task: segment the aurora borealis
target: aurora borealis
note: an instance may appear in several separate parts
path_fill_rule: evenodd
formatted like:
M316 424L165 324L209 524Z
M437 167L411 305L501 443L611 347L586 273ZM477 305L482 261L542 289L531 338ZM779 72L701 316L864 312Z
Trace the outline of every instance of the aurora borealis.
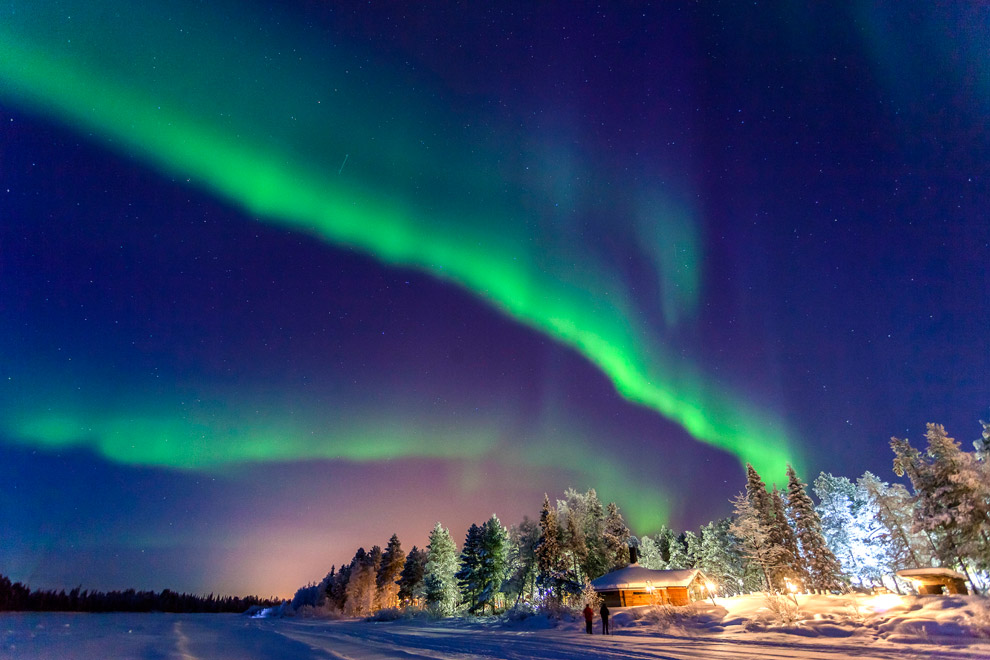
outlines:
M984 13L970 9L884 10L862 2L834 15L795 3L782 12L760 7L682 5L601 14L592 6L508 10L454 5L405 12L388 6L303 3L274 11L259 4L181 2L149 7L106 1L12 3L0 25L0 104L4 122L0 231L0 477L4 486L0 571L33 583L93 581L93 588L148 586L142 576L187 589L286 593L397 530L407 546L422 542L437 517L458 531L496 510L507 523L536 511L543 492L592 487L618 502L640 534L666 521L687 527L727 513L747 461L778 480L787 461L807 474L888 469L886 437L937 420L963 430L987 413L990 321L985 120L990 95ZM94 557L116 555L121 566L100 570ZM272 554L287 556L292 568L265 563ZM195 554L196 576L182 573Z

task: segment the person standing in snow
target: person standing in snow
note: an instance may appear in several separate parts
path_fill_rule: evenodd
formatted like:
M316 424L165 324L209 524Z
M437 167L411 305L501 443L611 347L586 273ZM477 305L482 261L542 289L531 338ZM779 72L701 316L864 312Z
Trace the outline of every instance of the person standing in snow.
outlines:
M603 634L606 635L610 634L609 627L609 610L606 604L603 602L600 609L600 615L602 619L603 630Z
M587 634L593 634L592 626L594 613L590 603L587 603L583 611L583 613L586 623L586 630Z

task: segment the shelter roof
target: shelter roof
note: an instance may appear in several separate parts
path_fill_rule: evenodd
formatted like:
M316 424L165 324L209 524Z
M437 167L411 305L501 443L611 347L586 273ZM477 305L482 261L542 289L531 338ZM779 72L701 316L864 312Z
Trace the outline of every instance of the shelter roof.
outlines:
M599 591L623 589L645 589L649 581L653 587L686 587L702 572L698 569L656 570L643 567L636 563L608 573L592 581L592 586Z

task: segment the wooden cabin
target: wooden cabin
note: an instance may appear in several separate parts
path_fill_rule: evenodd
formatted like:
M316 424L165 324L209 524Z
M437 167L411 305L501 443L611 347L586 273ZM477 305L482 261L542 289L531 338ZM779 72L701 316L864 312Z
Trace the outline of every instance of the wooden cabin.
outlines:
M609 607L621 607L647 605L655 603L682 606L706 597L706 578L699 569L661 570L648 569L636 564L632 564L606 574L592 581L592 585Z
M950 569L942 567L933 567L929 568L906 569L895 572L897 576L912 583L920 595L955 594L968 595L965 578L962 574Z

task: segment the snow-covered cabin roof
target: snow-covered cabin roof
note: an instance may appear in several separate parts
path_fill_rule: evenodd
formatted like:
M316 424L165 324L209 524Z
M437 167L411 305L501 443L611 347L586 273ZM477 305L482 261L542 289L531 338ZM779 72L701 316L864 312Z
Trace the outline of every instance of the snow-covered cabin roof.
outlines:
M592 586L599 591L638 589L645 589L647 581L651 583L653 587L663 588L668 587L686 587L702 572L698 569L658 570L650 569L641 566L637 563L608 573L592 581Z
M945 567L931 567L927 568L903 569L896 572L897 576L908 579L914 578L933 577L943 577L964 580L965 576L958 572Z

